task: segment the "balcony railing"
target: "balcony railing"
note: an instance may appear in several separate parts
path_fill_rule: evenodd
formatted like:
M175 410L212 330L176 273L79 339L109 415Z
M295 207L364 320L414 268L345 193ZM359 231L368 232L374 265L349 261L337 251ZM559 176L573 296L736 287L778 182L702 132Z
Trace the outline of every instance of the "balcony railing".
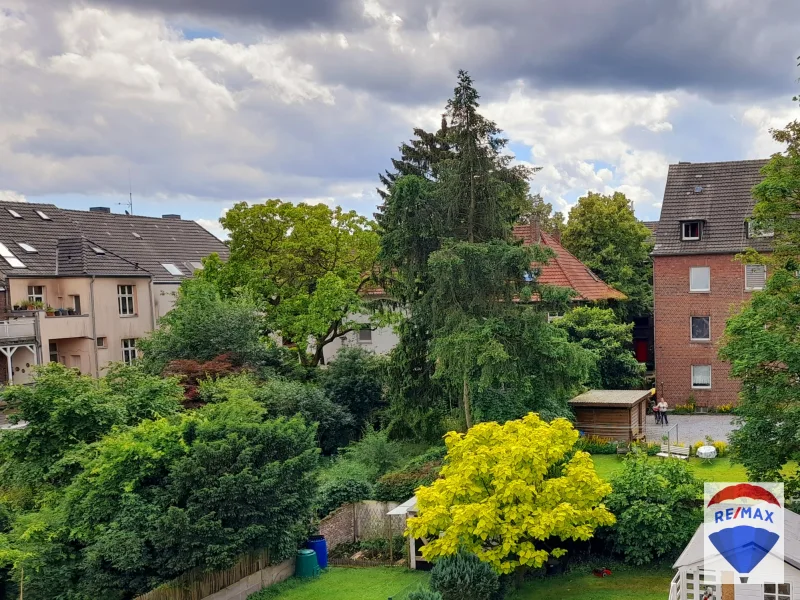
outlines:
M22 339L35 337L35 317L22 317L20 318L14 318L3 321L0 321L0 340Z

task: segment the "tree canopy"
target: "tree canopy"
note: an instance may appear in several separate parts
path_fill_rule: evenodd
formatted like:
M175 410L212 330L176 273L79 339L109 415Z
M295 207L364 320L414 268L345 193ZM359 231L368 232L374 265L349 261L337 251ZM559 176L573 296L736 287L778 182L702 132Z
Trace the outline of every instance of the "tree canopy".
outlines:
M533 413L502 425L492 422L477 424L465 434L450 432L445 439L448 451L441 477L430 486L421 488L417 492L418 516L408 520L408 533L416 538L430 539L421 551L428 560L457 553L462 548L473 553L502 573L510 573L520 567L541 567L550 557L557 558L567 553L558 543L570 540L586 540L592 537L597 527L614 524L614 517L601 502L611 491L611 486L598 477L589 453L573 451L579 435L568 421L558 418L547 424Z
M255 299L261 312L265 329L296 345L302 363L313 367L322 361L324 347L339 337L365 326L352 317L366 308L360 292L373 275L379 242L372 222L356 213L324 205L294 204L276 199L250 206L243 202L234 206L220 221L230 233L231 256L227 263L207 263L202 275L205 280L214 282L224 295L231 296L244 292Z
M591 192L580 198L569 214L569 219L562 236L562 245L597 274L602 280L625 294L628 300L615 306L616 312L627 321L633 317L652 313L652 262L649 255L653 246L649 241L651 233L635 216L632 202L619 192L609 196Z

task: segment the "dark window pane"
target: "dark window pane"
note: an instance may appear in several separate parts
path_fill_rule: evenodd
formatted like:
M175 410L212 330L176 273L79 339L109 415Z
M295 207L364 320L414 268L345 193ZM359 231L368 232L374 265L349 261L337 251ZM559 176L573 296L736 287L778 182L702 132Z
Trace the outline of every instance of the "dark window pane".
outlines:
M710 317L692 317L691 320L692 339L702 339L700 340L710 339Z

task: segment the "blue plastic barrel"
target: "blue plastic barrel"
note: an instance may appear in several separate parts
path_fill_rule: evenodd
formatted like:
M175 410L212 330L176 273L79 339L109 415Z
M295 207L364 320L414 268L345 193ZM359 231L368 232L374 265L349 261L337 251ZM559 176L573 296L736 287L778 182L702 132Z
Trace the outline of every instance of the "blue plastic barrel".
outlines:
M307 542L307 547L310 549L315 551L318 564L321 569L326 569L328 565L328 559L327 544L323 535L314 535L309 538Z

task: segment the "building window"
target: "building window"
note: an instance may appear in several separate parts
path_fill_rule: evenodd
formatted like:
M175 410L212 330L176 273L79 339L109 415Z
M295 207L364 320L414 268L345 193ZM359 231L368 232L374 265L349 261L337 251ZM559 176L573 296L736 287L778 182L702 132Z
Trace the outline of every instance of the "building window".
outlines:
M135 344L136 340L132 338L130 339L122 339L122 345L123 361L127 364L132 364L136 360L137 356Z
M39 302L44 304L44 286L28 286L28 300L32 302Z
M54 363L58 363L58 347L56 342L49 342L49 361Z
M551 323L558 320L562 319L564 317L564 313L559 313L555 312L557 313L548 313L548 322Z
M706 292L710 291L710 267L690 267L690 292Z
M76 314L77 315L82 315L80 297L79 295L71 295L70 298L71 298L72 306Z
M710 317L706 316L702 317L691 317L691 341L710 341Z
M368 329L360 329L358 332L358 339L359 343L363 343L368 344L372 343L372 330Z
M711 365L692 365L692 388L701 389L711 389Z
M162 267L166 270L171 274L175 276L182 276L183 272L173 263L162 263Z
M125 316L134 315L134 285L118 285L118 300L119 314Z
M766 282L766 265L745 265L745 290L750 291L763 290Z
M764 583L764 592L763 596L764 600L791 600L791 583L784 583L776 584Z
M106 348L107 346L107 338L105 337L97 337L96 342L96 346L99 348Z
M687 241L695 241L701 239L702 225L701 221L691 221L682 223L682 240Z
M754 221L747 221L747 234L748 238L753 238L774 237L774 230L768 229L759 229L756 225Z

